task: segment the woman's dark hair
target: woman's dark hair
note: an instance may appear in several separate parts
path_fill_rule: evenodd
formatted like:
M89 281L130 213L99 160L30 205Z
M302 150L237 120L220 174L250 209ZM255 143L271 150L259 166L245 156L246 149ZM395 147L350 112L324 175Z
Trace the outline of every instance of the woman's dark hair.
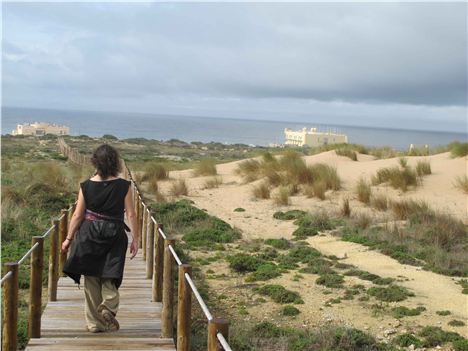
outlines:
M118 151L113 147L107 144L103 144L96 149L93 153L91 160L92 164L97 170L97 174L101 177L105 179L111 176L117 177L121 169L120 159Z

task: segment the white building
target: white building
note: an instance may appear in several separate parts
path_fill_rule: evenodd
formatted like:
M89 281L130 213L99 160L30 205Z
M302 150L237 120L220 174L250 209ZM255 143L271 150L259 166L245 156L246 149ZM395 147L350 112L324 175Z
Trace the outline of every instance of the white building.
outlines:
M43 122L35 122L33 123L18 124L15 130L12 131L12 135L25 135L42 136L46 134L63 135L70 135L70 128L63 125L51 124Z
M317 131L317 128L310 128L310 130L303 128L302 130L294 131L286 127L284 131L285 135L285 145L304 146L310 146L312 147L330 144L344 143L348 143L347 135L328 132L321 132Z

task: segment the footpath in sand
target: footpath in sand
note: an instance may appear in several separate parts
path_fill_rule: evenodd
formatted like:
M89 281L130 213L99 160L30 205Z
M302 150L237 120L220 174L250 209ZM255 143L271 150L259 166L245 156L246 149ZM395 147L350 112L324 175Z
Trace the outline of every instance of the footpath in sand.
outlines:
M400 322L387 313L380 313L370 306L376 302L344 301L340 304L324 307L324 302L336 295L324 295L325 288L315 284L317 275L307 274L299 281L292 281L293 273L284 274L267 282L281 284L300 293L306 303L299 307L302 313L293 320L291 324L307 326L321 325L325 322L337 322L368 330L375 335L383 337L384 334L405 332L416 326L434 325L468 336L467 327L451 327L447 323L454 318L468 323L468 296L462 294L460 285L456 285L456 279L402 264L391 258L361 245L342 241L338 238L325 233L308 239L309 244L326 255L333 255L342 258L341 262L354 265L359 269L384 277L396 278L399 284L411 290L416 295L403 302L389 305L411 307L424 306L427 310L418 316L402 318ZM398 159L373 160L371 156L359 155L358 163L337 155L332 151L305 157L307 164L320 162L335 166L343 182L343 190L327 194L327 200L308 199L303 196L292 196L290 206L277 206L270 200L252 200L251 189L256 182L246 184L234 173L240 161L218 165L217 170L224 183L218 188L202 189L207 177L194 177L191 171L170 172L171 179L185 178L189 188L189 198L200 208L240 229L245 243L254 239L279 238L291 239L296 226L290 221L281 221L273 218L273 214L278 210L301 209L313 213L318 210L337 212L344 197L350 198L350 204L354 213L363 212L380 215L356 201L353 189L360 176L369 177L381 168L398 165ZM465 175L467 171L467 158L451 159L448 153L425 157L408 157L408 164L414 166L419 159L430 159L433 174L424 178L423 185L404 194L386 186L377 187L376 191L384 193L390 198L397 199L408 198L425 200L434 209L451 214L468 224L467 209L467 197L458 189L454 188L453 182L456 177ZM239 278L222 280L210 280L209 283L217 292L245 297L246 303L252 294L239 288L242 284ZM265 319L278 319L279 306L270 302L269 309L264 305L249 307L249 312ZM354 277L346 277L347 283L370 285ZM451 316L438 316L435 311L450 310ZM221 270L232 276L225 263ZM163 192L170 184L164 181L161 185ZM238 207L244 208L246 212L233 212Z

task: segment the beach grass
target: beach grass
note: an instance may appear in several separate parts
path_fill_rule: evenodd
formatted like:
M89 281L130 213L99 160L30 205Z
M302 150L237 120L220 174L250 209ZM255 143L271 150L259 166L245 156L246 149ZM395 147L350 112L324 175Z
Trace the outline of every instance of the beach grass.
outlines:
M372 195L372 191L370 183L363 178L361 177L358 181L355 189L357 196L358 200L363 203L368 204L370 203L371 195Z
M457 188L461 190L466 194L468 194L468 176L466 175L462 175L464 176L457 176L455 179L453 184L455 188Z
M194 172L196 176L204 176L217 175L216 162L214 159L210 158L206 158L201 160L195 165Z

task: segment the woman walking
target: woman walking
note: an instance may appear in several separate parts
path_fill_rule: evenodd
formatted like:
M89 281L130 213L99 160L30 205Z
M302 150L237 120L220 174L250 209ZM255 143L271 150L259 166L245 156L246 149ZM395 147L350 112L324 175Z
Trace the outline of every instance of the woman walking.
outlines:
M84 275L85 315L88 331L93 332L115 331L119 329L119 323L115 317L119 306L119 288L122 282L128 240L125 229L130 230L124 222L124 210L131 228L133 238L130 248L131 260L137 254L139 245L138 226L133 203L133 196L129 181L118 177L120 170L120 159L117 150L109 145L105 144L100 146L94 151L91 161L96 170L96 174L91 178L81 183L75 212L72 217L66 239L62 245L62 252L67 252L71 245L71 252L62 271L79 285L81 275Z

